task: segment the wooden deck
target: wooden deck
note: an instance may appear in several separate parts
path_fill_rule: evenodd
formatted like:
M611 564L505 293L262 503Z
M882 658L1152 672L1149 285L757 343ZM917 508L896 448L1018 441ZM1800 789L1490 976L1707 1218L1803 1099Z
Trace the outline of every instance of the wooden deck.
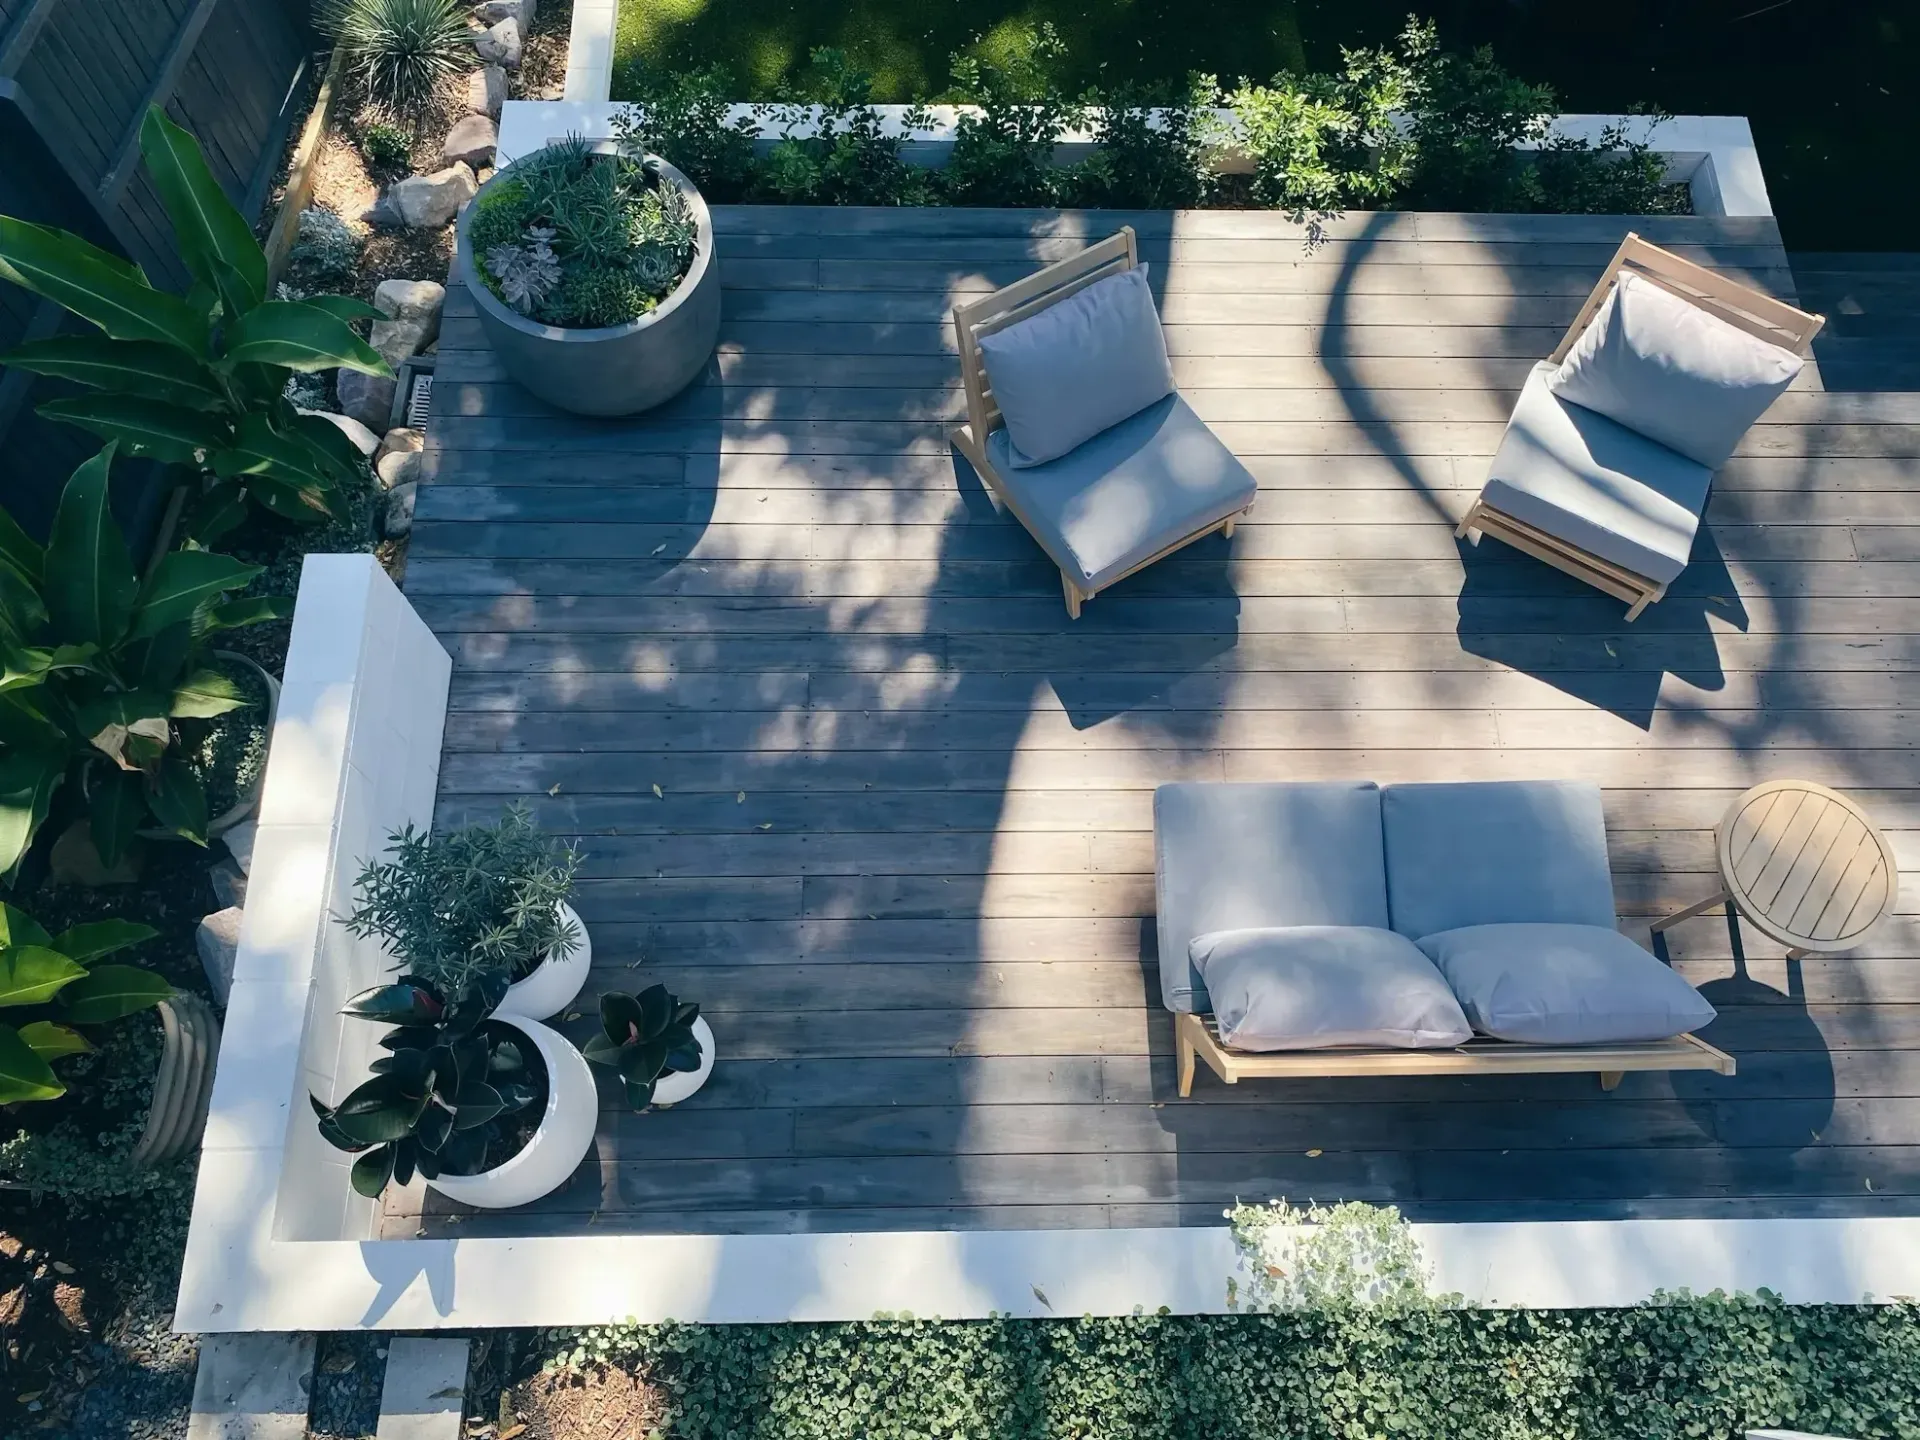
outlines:
M1840 787L1869 807L1909 864L1919 852L1920 397L1803 378L1721 474L1692 565L1667 599L1628 628L1621 606L1497 544L1456 545L1449 528L1477 490L1527 366L1549 351L1627 225L1607 218L1350 216L1312 256L1274 215L739 209L719 211L727 316L710 380L653 417L618 424L561 418L503 379L460 292L450 298L406 592L455 656L439 819L448 823L522 799L587 850L580 895L602 986L665 982L710 1015L722 1056L711 1085L676 1110L633 1117L609 1099L597 1156L563 1193L506 1216L391 1215L396 1234L1213 1224L1236 1197L1393 1201L1418 1218L1913 1214L1920 1209L1920 941L1913 896L1861 952L1788 967L1778 946L1707 916L1670 932L1670 957L1722 1011L1707 1037L1738 1056L1738 1077L1632 1075L1610 1096L1585 1077L1265 1082L1174 1097L1171 1026L1154 981L1150 790L1167 779L1578 777L1604 784L1622 927L1646 941L1648 920L1713 889L1711 828L1735 793L1758 780L1799 775ZM1057 575L946 444L962 403L947 316L953 298L1003 284L1127 219L1141 231L1182 390L1262 483L1250 524L1154 567L1065 618ZM1791 297L1795 281L1770 221L1651 219L1641 233Z

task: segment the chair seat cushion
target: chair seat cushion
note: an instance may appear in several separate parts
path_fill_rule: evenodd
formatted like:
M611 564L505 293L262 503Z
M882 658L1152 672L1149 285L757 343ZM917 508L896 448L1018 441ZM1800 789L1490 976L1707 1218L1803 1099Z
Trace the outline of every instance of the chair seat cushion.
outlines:
M1544 362L1531 372L1498 450L1481 498L1494 509L1655 582L1667 583L1684 571L1710 488L1711 470L1596 412L1554 395L1546 382L1555 367Z
M1109 276L1011 326L977 337L983 365L1010 440L1007 464L1016 469L1034 466L1062 456L1093 436L1173 392L1173 377L1144 264Z
M1601 414L1711 470L1724 464L1748 429L1796 377L1805 362L1798 354L1750 333L1631 271L1621 273L1598 311L1547 382L1553 394Z
M1083 590L1097 590L1174 543L1248 507L1257 487L1250 473L1178 395L1169 395L1090 439L1057 460L1023 469L1015 469L1007 429L997 426L986 440L987 457L1015 512Z
M1506 1040L1540 1044L1606 1044L1663 1040L1704 1027L1716 1017L1713 1007L1693 987L1650 953L1610 927L1552 924L1494 924L1456 929L1423 937L1418 946L1438 966L1476 1032Z
M1434 964L1409 940L1387 929L1352 926L1310 926L1230 930L1199 935L1190 946L1191 956L1206 982L1221 1040L1234 1048L1253 1051L1306 1050L1353 1046L1417 1049L1455 1046L1472 1038L1466 1017Z
M1410 939L1460 927L1513 922L1552 922L1614 927L1615 912L1600 791L1592 784L1567 781L1502 781L1395 784L1381 792L1391 927Z
M1388 905L1382 858L1380 791L1370 782L1280 783L1187 782L1161 786L1154 796L1154 820L1158 957L1163 1003L1176 1012L1205 1011L1208 996L1188 952L1194 938L1206 932L1267 927L1346 925L1388 928Z

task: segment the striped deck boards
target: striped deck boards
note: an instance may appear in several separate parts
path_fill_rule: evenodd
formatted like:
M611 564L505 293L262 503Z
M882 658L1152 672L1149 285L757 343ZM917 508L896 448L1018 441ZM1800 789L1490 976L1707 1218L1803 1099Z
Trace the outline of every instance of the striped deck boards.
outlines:
M1627 228L1790 299L1803 292L1771 221L1353 214L1309 253L1298 228L1269 213L1143 214L731 207L715 213L727 290L720 346L704 383L642 420L595 422L555 414L506 380L459 289L449 296L405 590L455 658L437 820L453 824L521 801L586 852L576 906L593 933L596 971L569 1032L585 1035L599 990L663 981L705 1008L721 1051L712 1083L675 1110L634 1117L607 1091L597 1151L567 1188L523 1211L479 1216L437 1200L390 1209L396 1235L1128 1226L1214 1223L1235 1199L1368 1199L1428 1219L1910 1214L1920 1210L1920 896L1908 896L1856 954L1787 965L1780 946L1710 915L1664 936L1671 959L1722 1011L1705 1037L1738 1057L1739 1076L1630 1074L1612 1095L1574 1075L1198 1084L1192 1101L1174 1099L1172 1035L1153 969L1151 789L1169 779L1580 777L1604 786L1621 929L1645 943L1649 921L1714 889L1713 827L1735 794L1762 779L1804 777L1845 790L1883 825L1904 867L1920 863L1920 393L1803 374L1722 471L1690 569L1633 627L1620 605L1508 549L1453 541L1529 365L1548 352ZM1260 480L1251 520L1100 595L1069 622L1054 571L945 443L962 407L948 309L1128 223L1139 228L1182 390Z

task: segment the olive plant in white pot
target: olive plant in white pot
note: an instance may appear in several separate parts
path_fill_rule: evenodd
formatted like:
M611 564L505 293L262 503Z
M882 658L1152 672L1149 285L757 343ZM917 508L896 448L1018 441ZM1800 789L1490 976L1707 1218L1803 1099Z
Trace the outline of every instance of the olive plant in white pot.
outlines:
M407 827L391 835L386 857L367 861L356 881L355 907L345 924L355 936L382 940L406 973L446 994L459 994L482 978L498 974L510 982L496 1013L542 1020L563 1011L584 985L591 963L591 945L584 927L568 902L580 852L542 833L524 807L515 806L494 824L473 824L434 834Z

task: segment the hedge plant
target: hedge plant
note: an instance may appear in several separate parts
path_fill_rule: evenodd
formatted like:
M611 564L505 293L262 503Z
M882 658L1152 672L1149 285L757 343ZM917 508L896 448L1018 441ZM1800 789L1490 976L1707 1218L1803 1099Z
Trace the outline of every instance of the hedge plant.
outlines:
M1063 89L1064 48L1049 25L1017 25L953 58L952 86L939 100L974 107L958 120L952 159L939 170L913 166L867 105L873 82L841 50L816 49L801 82L777 104L752 107L781 128L780 139L756 151L752 119L727 119L735 84L724 70L637 73L635 101L616 123L625 142L663 154L718 200L870 205L1101 206L1133 209L1211 205L1279 208L1311 225L1348 208L1591 213L1685 211L1686 190L1664 184L1664 166L1646 145L1616 126L1594 142L1548 135L1559 102L1551 88L1518 80L1485 47L1462 55L1442 48L1434 24L1411 18L1393 45L1343 50L1338 70L1221 83L1197 74L1176 85ZM1093 154L1071 166L1053 164L1056 141L1082 123L1095 130ZM1209 159L1236 150L1251 163L1251 175L1220 175ZM917 106L904 117L908 129L926 126L931 114ZM817 122L817 133L798 134L802 122ZM1223 121L1216 106L1238 112Z
M1246 1284L1228 1287L1229 1314L951 1322L900 1316L853 1323L706 1327L671 1323L546 1334L549 1368L628 1367L642 1374L667 1408L658 1432L683 1440L1385 1440L1730 1440L1746 1428L1779 1427L1872 1440L1920 1438L1920 1305L1788 1307L1772 1296L1663 1295L1635 1308L1559 1312L1477 1308L1429 1292L1415 1233L1394 1210L1354 1203L1299 1211L1280 1203L1228 1212Z

